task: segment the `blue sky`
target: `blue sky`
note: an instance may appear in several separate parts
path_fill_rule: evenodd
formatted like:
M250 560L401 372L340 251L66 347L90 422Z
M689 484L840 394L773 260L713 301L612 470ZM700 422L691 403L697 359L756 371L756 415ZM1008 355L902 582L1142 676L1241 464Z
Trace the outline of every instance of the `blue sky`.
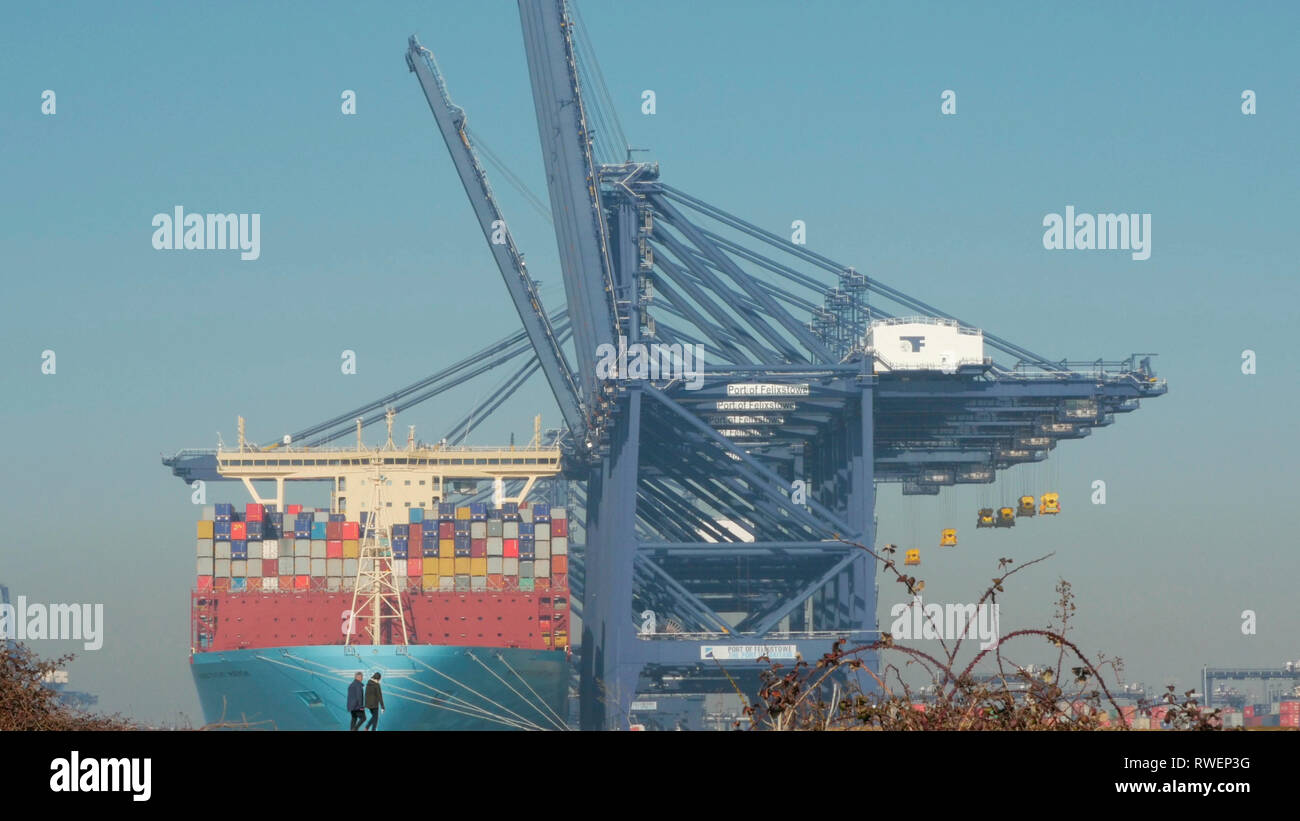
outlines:
M1291 40L1300 16L1291 4L992 4L713 2L585 3L581 7L629 138L660 162L664 180L781 234L804 219L810 247L1046 356L1091 359L1151 350L1171 392L1085 441L1065 443L1029 485L1057 481L1066 513L997 534L971 529L978 491L903 503L892 486L881 490L881 540L930 545L948 520L964 530L957 552L925 551L927 590L948 600L974 600L999 557L1057 556L1017 578L1002 623L1045 624L1058 576L1072 580L1081 604L1076 633L1085 648L1125 657L1130 679L1193 685L1202 664L1278 664L1299 654L1292 488L1297 451L1296 302L1300 74ZM545 186L515 4L493 3L28 5L6 8L0 34L0 220L4 297L0 304L0 418L6 431L8 540L0 552L0 580L32 599L104 602L109 634L102 652L85 654L72 668L77 686L100 693L103 707L153 720L198 713L186 662L194 513L187 488L159 466L160 453L233 440L236 413L256 440L276 437L410 382L519 326L415 80L403 63L406 37L414 32L434 51L474 129L540 193ZM242 263L236 253L154 251L150 219L180 203L189 210L262 213L262 258ZM1043 250L1042 217L1069 205L1080 211L1152 213L1153 255ZM500 179L495 186L549 306L563 298L550 228ZM479 445L530 434L533 412L558 420L539 380L471 437ZM398 418L431 438L493 387L490 379ZM1259 612L1259 635L1240 634L1240 611ZM1106 506L1086 501L1095 478L1109 482ZM942 90L957 91L957 115L939 115ZM340 374L341 350L357 351L358 374ZM342 90L357 91L357 115L340 114ZM40 374L42 350L57 351L57 375ZM656 90L657 114L640 114L641 90ZM1258 114L1241 114L1241 90L1257 92ZM42 90L57 92L57 115L40 114ZM1258 352L1258 374L1240 373L1245 348ZM1022 483L1013 473L999 491L1009 502ZM882 615L897 597L882 589Z

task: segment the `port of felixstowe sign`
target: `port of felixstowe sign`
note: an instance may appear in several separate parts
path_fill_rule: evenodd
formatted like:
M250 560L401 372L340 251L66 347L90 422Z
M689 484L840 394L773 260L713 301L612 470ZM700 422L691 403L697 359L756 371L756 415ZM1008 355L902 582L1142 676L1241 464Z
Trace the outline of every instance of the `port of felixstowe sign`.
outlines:
M755 660L765 656L773 660L794 660L797 656L797 646L793 644L776 644L772 645L701 645L701 660L713 659L720 660Z

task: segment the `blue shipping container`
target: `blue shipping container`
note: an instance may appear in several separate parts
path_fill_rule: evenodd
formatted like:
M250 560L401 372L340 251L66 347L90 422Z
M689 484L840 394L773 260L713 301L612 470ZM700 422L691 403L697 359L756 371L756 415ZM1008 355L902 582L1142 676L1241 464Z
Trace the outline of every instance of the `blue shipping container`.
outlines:
M547 522L550 518L550 506L546 503L534 503L532 507L534 522Z
M404 538L409 535L409 524L394 524L392 530L392 534L395 539L400 537Z
M227 520L218 520L214 522L214 538L228 540L231 532L231 523Z
M330 513L328 517L328 522L346 522L346 515L342 513Z
M450 520L454 517L455 509L455 505L450 503L439 503L438 508L438 514L440 519Z
M409 523L422 523L424 520L424 509L421 507L413 507L409 509Z

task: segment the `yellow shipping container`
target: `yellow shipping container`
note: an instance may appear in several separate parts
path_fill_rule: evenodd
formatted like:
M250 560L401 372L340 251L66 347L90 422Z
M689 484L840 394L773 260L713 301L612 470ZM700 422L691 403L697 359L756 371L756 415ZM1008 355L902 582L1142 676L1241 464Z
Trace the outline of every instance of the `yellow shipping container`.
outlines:
M348 559L359 558L360 553L359 540L343 540L343 558Z
M469 520L471 517L470 507L466 506L461 506L456 508L455 513L455 518L458 520Z
M471 564L473 560L470 558L459 557L454 559L455 569L456 574L466 575L471 573Z
M425 591L436 590L438 586L438 575L425 573L423 576L423 586Z
M440 576L451 577L455 575L455 558L440 558L438 561L438 572Z
M451 559L455 557L454 550L454 539L441 539L439 542L439 557L443 559Z
M470 558L470 576L487 576L487 558Z
M211 521L202 520L197 522L197 538L202 539L212 539L214 532L214 523Z

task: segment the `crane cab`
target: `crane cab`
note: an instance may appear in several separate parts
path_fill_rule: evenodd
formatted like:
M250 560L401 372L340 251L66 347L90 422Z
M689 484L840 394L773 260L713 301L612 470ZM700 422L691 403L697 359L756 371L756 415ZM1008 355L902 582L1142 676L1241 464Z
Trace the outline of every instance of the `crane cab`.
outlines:
M1039 512L1042 514L1052 515L1060 513L1059 493L1044 493L1041 498L1041 504Z
M1000 527L1013 527L1015 524L1015 510L1010 507L1003 507L998 510L997 518L995 522L995 526Z
M957 533L956 529L943 529L941 532L940 547L950 546L957 546Z
M991 508L980 508L977 519L977 528L990 528L995 526L994 515L994 510Z
M905 565L910 566L920 565L920 553L919 549L910 549L905 552Z
M1036 513L1035 497L1031 495L1026 495L1019 498L1018 506L1016 512L1016 517L1033 517Z

